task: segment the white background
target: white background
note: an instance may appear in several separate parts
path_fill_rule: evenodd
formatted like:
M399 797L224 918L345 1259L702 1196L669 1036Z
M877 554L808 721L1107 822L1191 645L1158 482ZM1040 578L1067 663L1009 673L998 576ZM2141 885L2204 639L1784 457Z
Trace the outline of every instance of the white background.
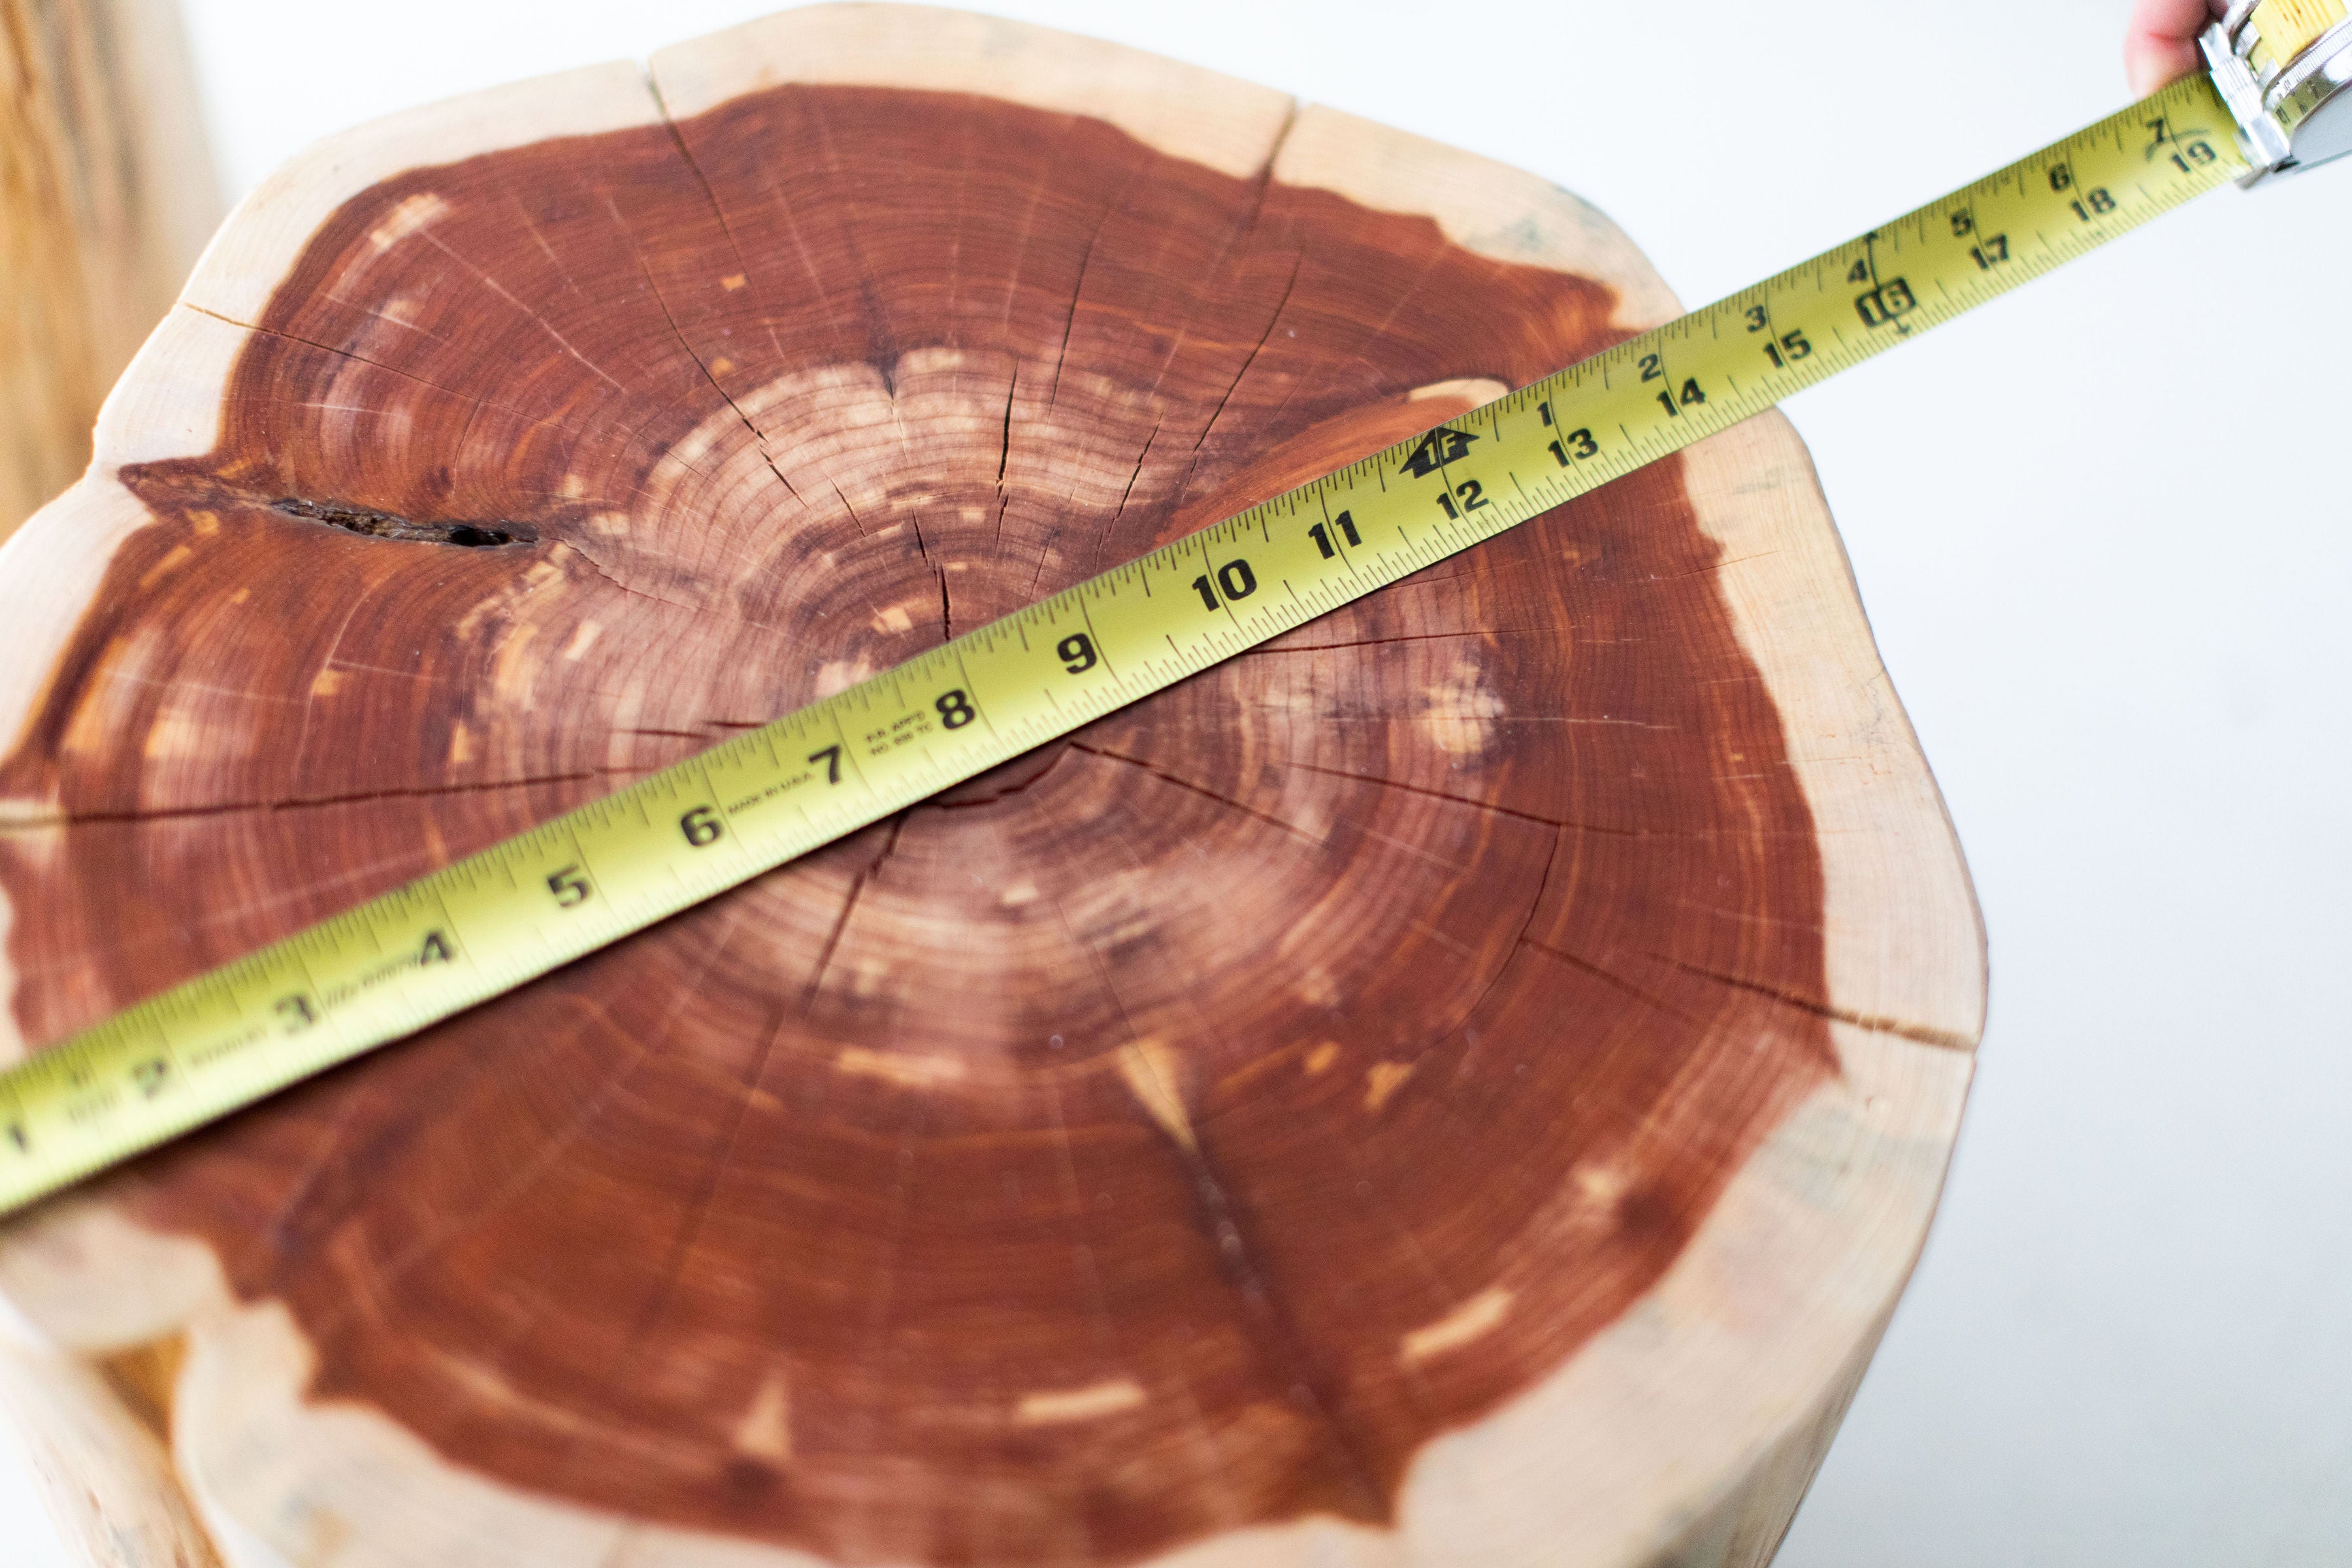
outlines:
M2341 367L2352 362L2352 165L2255 194L2221 193L1910 347L1795 399L1887 660L1942 782L1973 867L1993 945L1992 1011L1969 1121L1925 1261L1780 1559L1785 1568L2101 1565L2272 1568L2352 1563L2352 1141L2344 679L2352 670L2352 478ZM1286 89L1536 170L1596 201L1634 236L1689 305L1731 291L2120 107L2123 0L2049 0L2030 9L1939 0L1688 0L1668 6L1495 0L1478 5L1198 0L1179 6L994 0L991 9L1121 40ZM394 109L502 80L651 49L757 13L757 0L343 3L186 0L217 152L233 194L317 135ZM62 1563L0 1434L0 1564L41 1568Z

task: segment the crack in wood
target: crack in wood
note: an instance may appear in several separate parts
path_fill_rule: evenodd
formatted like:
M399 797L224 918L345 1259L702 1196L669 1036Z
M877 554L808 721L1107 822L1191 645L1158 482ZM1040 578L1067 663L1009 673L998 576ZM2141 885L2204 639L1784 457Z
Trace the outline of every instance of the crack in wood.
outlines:
M902 351L898 334L891 327L887 311L876 291L876 274L866 261L856 223L843 223L836 230L851 258L850 275L857 292L866 343L866 357L880 377L887 395L896 403L895 372ZM801 100L824 148L829 173L838 176L844 168L822 96L811 94Z
M1557 831L1551 837L1538 882L1510 947L1480 990L1444 1032L1446 1036L1466 1028L1511 968L1510 958L1523 943L1540 909L1556 863L1561 837ZM1455 1082L1465 1079L1476 1053L1475 1047L1465 1052L1456 1068Z
M1244 220L1219 256L1216 265L1221 265L1235 241L1255 235L1272 185L1275 166L1297 125L1301 110L1300 101L1294 96L1287 100L1282 122L1277 129L1265 156L1253 177L1250 207Z
M777 465L763 433L720 382L678 326L667 301L618 207L608 194L606 203L617 229L629 237L632 253L646 283L647 289L680 348L701 373L706 382L727 404L750 436L764 465L797 504L806 505ZM725 229L723 216L719 219Z
M1105 531L1106 537L1115 533L1135 489L1152 447L1164 426L1164 421L1156 418L1153 428L1140 448L1132 471L1111 519Z
M791 640L802 640L787 628L760 623L723 606L689 605L624 581L586 550L568 540L549 540L550 552L563 552L581 559L597 575L619 592L694 616L716 612L740 626Z
M1288 1384L1282 1393L1292 1408L1301 1407L1326 1435L1328 1449L1344 1466L1360 1506L1379 1509L1381 1490L1365 1436L1351 1430L1342 1415L1344 1402L1308 1352L1311 1339L1260 1259L1264 1249L1244 1232L1245 1212L1232 1200L1214 1157L1196 1135L1183 1137L1146 1107L1146 1118L1187 1179L1196 1203L1192 1215L1244 1310L1240 1322L1270 1371ZM1144 1038L1105 958L1094 943L1078 935L1058 897L1053 900L1058 920L1074 945L1089 958L1106 992L1119 1013L1130 1043Z
M1339 650L1356 647L1392 646L1410 642L1546 635L1517 628L1476 628L1464 631L1424 634L1408 634L1332 643L1297 645L1269 643L1241 650L1230 657L1238 658Z
M1687 1024L1699 1025L1702 1021L1603 966L1570 952L1538 941L1522 932L1517 944L1542 953L1590 975L1651 1007Z
M1974 1048L1972 1041L1954 1033L1885 1016L1864 1014L1767 984L1690 963L1664 953L1650 952L1645 955L1688 973L1772 1000L1785 1005L1870 1032L1888 1035L1942 1048L1968 1052Z
M417 237L438 250L476 277L478 280L509 304L551 338L572 357L608 384L625 397L629 388L584 355L550 322L498 282L493 277L452 249L428 226L416 229Z
M1297 826L1207 787L1168 772L1146 761L1072 740L1068 743L1070 749L1138 768L1169 784L1198 795L1276 827L1320 848L1328 848L1328 840L1315 836Z
M804 994L802 1011L804 1017L813 1010L824 977L863 891L895 850L908 814L903 811L892 818L882 848L866 866L856 874L824 945Z
M1013 412L1018 386L1019 361L1017 357L1013 361L1003 410L999 466L994 481L997 502L992 546L992 552L1002 548L1003 519L1009 502L1006 481L1012 439Z
M414 520L383 511L337 503L287 498L271 502L272 510L314 521L360 536L402 542L439 543L468 548L499 547L538 542L537 531L505 519L490 523Z
M1491 802L1454 795L1377 775L1361 774L1288 759L1280 765L1299 771L1369 784L1468 806L1540 826L1627 837L1649 837L1641 830L1608 827L1563 819L1552 818Z
M249 322L184 300L178 307L252 334L296 343L364 365L432 389L450 398L464 400L475 396L351 350L332 345L280 329ZM492 405L509 414L527 426L570 430L562 421L531 417L505 405Z
M55 813L33 816L0 816L0 834L111 825L141 826L172 821L381 803L394 800L453 796L632 775L656 771L650 766L605 766L568 773L425 786L379 789L334 795L126 811Z
M1290 273L1261 334L1217 403L1194 442L1185 476L1174 490L1174 504L1180 507L1197 472L1204 447L1217 423L1270 340L1297 287L1305 252L1294 251Z
M955 797L953 789L926 798L907 808L908 812L926 810L958 812L990 806L1023 795L1042 783L1056 770L1071 752L1089 749L1072 742L1058 749L1044 766L1033 774L1003 788L992 793L966 797ZM990 771L995 773L1035 752L1037 747Z
M1050 385L1046 417L1050 419L1058 405L1059 385L1071 336L1074 331L1093 256L1105 228L1125 203L1146 167L1150 166L1157 155L1147 149L1130 168L1124 184L1098 213L1083 252L1068 306L1065 313L1065 325L1056 353L1052 382Z
M364 1299L356 1294L323 1314L312 1331L313 1343L327 1343L363 1312L381 1313L387 1297L415 1268L520 1195L549 1173L562 1155L603 1113L639 1069L667 1055L662 1045L731 941L741 920L740 906L728 911L724 926L703 951L698 967L656 1029L641 1040L621 1037L632 1055L541 1139L537 1148L480 1203L463 1214L443 1215L379 1267L362 1276L369 1289ZM428 1096L415 1102L421 1113L428 1114L435 1100ZM378 1130L378 1138L390 1136L390 1130Z

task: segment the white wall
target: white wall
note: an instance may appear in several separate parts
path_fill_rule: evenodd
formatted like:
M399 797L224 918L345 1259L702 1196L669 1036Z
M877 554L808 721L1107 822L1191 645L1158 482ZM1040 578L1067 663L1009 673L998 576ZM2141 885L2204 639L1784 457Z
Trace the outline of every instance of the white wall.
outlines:
M1993 1008L1970 1118L1927 1257L1782 1557L1786 1568L2017 1564L2274 1568L2352 1562L2352 1259L2341 1201L2352 1188L2347 706L2352 563L2342 366L2352 362L2352 166L2256 195L2219 194L1973 317L1791 402L1842 525L1887 659L1946 789L1977 876L1994 948ZM1946 0L1684 0L1669 7L1518 0L1433 6L1339 0L996 0L991 9L1127 41L1282 87L1538 170L1600 203L1640 241L1690 304L1716 297L1967 181L2125 102L2117 55L2124 0L2050 0L2031 9ZM306 140L377 113L512 78L652 48L765 9L754 0L521 5L515 0L186 0L228 184L240 191ZM35 1521L0 1451L0 1563L49 1568Z

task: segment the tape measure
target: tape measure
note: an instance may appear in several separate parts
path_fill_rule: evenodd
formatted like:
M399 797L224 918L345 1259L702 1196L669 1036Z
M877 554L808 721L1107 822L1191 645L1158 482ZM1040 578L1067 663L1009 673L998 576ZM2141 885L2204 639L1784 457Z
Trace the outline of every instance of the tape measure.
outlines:
M2327 156L2320 132L2343 139L2350 92L2286 118L2264 95L2316 54L2352 68L2352 33L2338 0L2266 0L2208 37L2212 68L1832 251L954 640L833 696L131 1007L0 1074L0 1213L10 1210L331 1067L503 993L1665 456L2033 278L2230 179L2258 179ZM2335 21L2293 47L2273 12L2330 12Z

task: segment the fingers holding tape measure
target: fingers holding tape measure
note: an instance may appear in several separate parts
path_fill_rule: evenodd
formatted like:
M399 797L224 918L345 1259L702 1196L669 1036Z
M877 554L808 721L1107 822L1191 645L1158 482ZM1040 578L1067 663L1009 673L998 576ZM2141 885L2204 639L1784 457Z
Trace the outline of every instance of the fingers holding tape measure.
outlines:
M2134 93L2147 95L2199 68L2198 36L2221 9L2205 0L2136 0L2126 29L2124 48L2126 77Z

